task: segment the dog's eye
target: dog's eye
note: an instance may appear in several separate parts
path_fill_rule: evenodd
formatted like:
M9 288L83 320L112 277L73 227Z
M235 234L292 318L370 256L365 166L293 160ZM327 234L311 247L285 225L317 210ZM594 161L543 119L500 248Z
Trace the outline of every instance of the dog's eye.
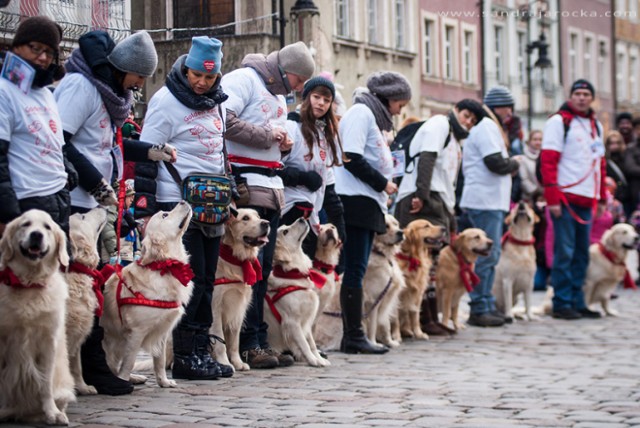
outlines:
M283 231L283 235L287 235L288 233L288 229L287 229Z
M21 227L30 227L32 223L29 221L23 223L22 222Z
M247 215L245 215L242 220L245 221L251 220L250 219L248 215Z
M51 226L49 224L45 224L44 227L46 230L51 230Z
M168 213L163 213L162 218L164 218L168 217Z

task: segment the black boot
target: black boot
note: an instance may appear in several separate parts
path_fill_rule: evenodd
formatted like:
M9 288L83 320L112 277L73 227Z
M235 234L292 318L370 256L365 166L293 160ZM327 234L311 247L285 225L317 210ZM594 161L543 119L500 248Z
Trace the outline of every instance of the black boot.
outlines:
M201 330L196 333L195 340L196 354L203 362L207 367L213 369L218 368L220 372L220 377L227 378L233 376L234 370L231 366L219 363L211 356L212 348L212 340L217 340L222 342L222 339L209 334L207 330Z
M360 353L367 354L382 354L387 352L389 348L371 343L364 333L362 326L362 289L353 289L342 287L340 297L342 309L343 329L343 337L341 342L340 351L349 354L356 354Z
M104 350L102 346L102 342L104 335L104 330L99 324L99 318L95 317L93 327L90 335L81 348L81 361L83 378L88 385L94 386L99 394L110 395L121 395L130 394L134 388L131 382L122 379L113 374L107 364Z
M447 320L442 320L446 323L440 323L438 316L438 308L437 295L435 287L430 286L426 292L426 297L427 303L429 307L429 311L431 318L431 320L441 328L446 331L451 335L458 333L456 330L451 328L446 325Z
M420 322L422 330L429 335L438 336L450 336L451 334L445 327L438 322L438 317L437 312L432 313L428 296L431 289L435 295L435 288L429 288L425 293L421 302L420 317Z
M207 366L196 353L196 331L177 328L173 329L173 337L174 359L172 370L172 377L176 379L201 380L213 380L218 378L221 374L219 366Z

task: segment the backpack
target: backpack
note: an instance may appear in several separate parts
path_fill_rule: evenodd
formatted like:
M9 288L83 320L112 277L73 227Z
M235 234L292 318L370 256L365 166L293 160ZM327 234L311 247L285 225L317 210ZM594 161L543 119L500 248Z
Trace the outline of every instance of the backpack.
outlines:
M418 130L426 121L419 121L407 125L400 130L395 137L394 141L390 145L390 151L404 151L405 167L405 173L410 173L409 167L414 164L415 160L420 154L420 152L413 156L410 155L410 146L413 139ZM451 140L451 132L449 132L444 144L445 149Z

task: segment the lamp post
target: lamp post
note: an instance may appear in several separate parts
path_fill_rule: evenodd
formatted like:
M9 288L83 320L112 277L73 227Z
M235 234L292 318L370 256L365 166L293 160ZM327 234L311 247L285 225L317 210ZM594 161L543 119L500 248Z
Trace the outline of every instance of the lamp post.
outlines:
M529 132L532 130L533 102L533 94L531 73L533 67L542 69L549 68L553 65L548 57L548 45L546 42L546 38L543 32L540 35L538 40L528 43L526 47L527 57L527 81L528 101L527 120ZM538 58L533 66L531 64L531 55L536 49L538 52Z

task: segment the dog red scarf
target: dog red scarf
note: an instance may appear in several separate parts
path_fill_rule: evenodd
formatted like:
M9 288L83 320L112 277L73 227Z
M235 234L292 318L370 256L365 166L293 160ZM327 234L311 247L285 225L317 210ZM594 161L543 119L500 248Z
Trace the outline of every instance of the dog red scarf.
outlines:
M273 269L272 274L276 277L286 279L310 279L319 290L326 284L327 278L323 275L317 272L313 271L309 271L308 273L304 273L296 269L285 272L281 265L276 265Z
M107 264L100 270L88 268L89 267L78 262L72 262L69 266L68 273L74 273L83 274L92 278L93 282L93 290L98 301L98 305L95 311L95 316L102 317L104 302L104 297L102 292L102 288L105 283L115 271L115 268L111 265Z
M40 284L23 284L20 280L9 267L4 268L6 269L0 271L0 282L4 283L8 286L14 288L26 288L24 289L33 288L44 288L44 285Z
M322 262L318 259L314 259L313 262L313 268L314 268L328 275L333 273L336 282L339 280L339 274L335 271L336 265L332 265Z
M460 268L460 277L467 291L469 292L473 291L474 287L480 283L480 279L473 269L473 265L465 260L461 253L455 251Z
M395 255L397 259L402 260L408 262L408 270L411 272L416 271L421 265L421 261L418 259L404 254L399 252Z
M625 289L632 289L634 290L638 288L634 282L623 260L618 261L615 254L607 249L605 247L601 242L597 243L599 250L607 260L609 260L612 264L625 267L625 270L623 284Z
M535 238L532 238L528 240L520 240L514 237L513 236L508 230L502 237L501 242L501 246L504 247L505 243L508 242L512 243L515 245L521 246L525 246L534 245L535 243Z
M225 261L236 266L241 266L243 274L243 282L250 285L254 285L258 281L263 279L262 274L262 268L258 259L256 257L252 260L241 260L234 256L232 248L228 245L222 244L220 245L219 256ZM214 285L223 283L236 282L222 278L218 278L214 283Z

